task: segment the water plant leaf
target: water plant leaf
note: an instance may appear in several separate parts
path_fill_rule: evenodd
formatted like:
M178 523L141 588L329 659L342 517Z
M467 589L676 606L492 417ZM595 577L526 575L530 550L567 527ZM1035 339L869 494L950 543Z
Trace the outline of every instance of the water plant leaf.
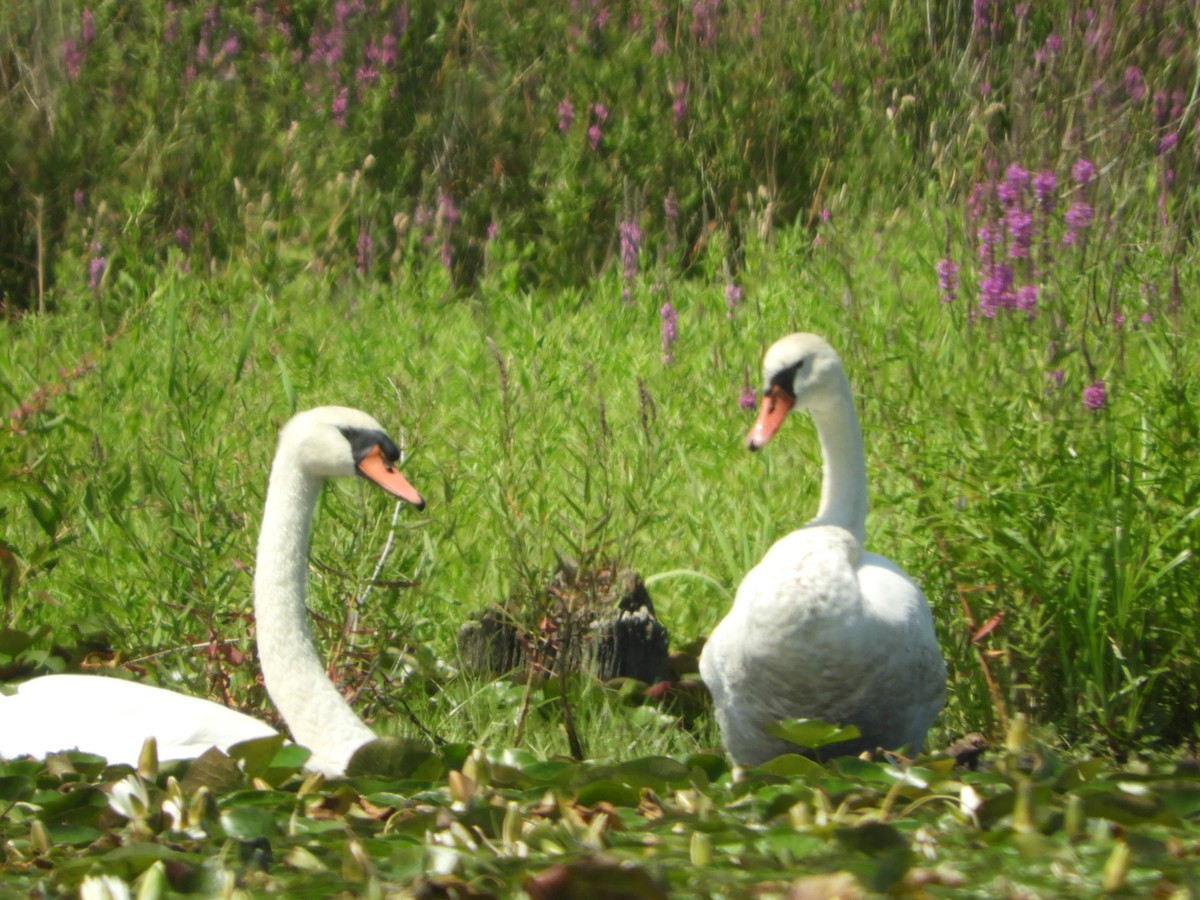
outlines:
M767 727L768 734L778 737L798 746L810 749L818 749L825 746L859 737L860 733L855 725L833 725L813 719L798 718L782 720Z
M425 743L414 738L390 736L375 739L360 747L352 756L346 771L347 776L366 775L392 779L410 779L426 780L438 777L444 769L442 759Z

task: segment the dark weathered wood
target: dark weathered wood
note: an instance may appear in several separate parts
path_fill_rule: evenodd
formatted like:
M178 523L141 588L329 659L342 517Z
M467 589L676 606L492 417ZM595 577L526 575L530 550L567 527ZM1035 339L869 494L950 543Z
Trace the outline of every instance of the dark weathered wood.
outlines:
M520 632L514 616L498 610L489 610L461 626L457 641L464 668L474 673L493 676L526 669L532 661L530 647L538 664L552 670L557 657L582 660L583 668L598 679L631 678L651 684L673 678L668 660L669 632L655 617L652 601L640 576L632 570L621 570L581 589L575 573L559 573L547 592L554 597L571 597L573 609L558 608L541 623L542 633L535 635ZM561 646L563 635L583 643L579 653ZM587 603L579 599L590 594L596 598Z

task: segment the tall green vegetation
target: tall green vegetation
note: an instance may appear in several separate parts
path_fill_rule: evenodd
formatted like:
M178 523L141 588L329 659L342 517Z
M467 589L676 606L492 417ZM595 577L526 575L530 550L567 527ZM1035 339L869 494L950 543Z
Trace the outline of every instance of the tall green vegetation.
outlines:
M650 576L660 614L680 641L704 635L772 538L804 522L817 494L812 435L799 423L761 460L737 447L762 347L790 329L821 331L842 351L860 399L871 470L873 543L920 576L933 600L954 679L942 731L1000 730L1024 711L1068 741L1123 750L1193 740L1197 729L1196 418L1192 238L1196 220L1195 10L1186 4L1051 6L695 3L445 4L354 1L334 4L10 4L0 11L0 298L8 315L0 382L8 421L0 450L4 657L15 675L88 650L260 704L245 649L249 559L274 428L298 405L349 402L409 428L412 476L430 500L429 518L400 517L395 567L418 587L365 590L391 518L341 489L322 508L346 529L316 547L318 627L345 678L369 685L361 708L384 719L398 694L456 739L481 726L499 743L514 736L457 674L452 627L475 608L510 597L532 609L560 559L626 561ZM677 720L667 745L704 742Z

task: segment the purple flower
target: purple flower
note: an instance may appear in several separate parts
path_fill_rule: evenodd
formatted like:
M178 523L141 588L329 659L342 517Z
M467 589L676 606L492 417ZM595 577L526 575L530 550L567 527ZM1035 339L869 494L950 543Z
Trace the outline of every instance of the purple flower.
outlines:
M716 17L720 4L720 0L696 0L692 6L692 19L690 31L702 46L708 46L715 42L717 32Z
M449 240L443 240L439 252L439 258L443 265L448 269L453 265L453 248Z
M956 299L958 283L958 276L959 266L949 257L939 260L936 266L939 289L941 293L940 298L941 303L950 303Z
M661 322L661 344L663 352L662 360L665 365L673 362L674 358L670 348L677 339L677 313L668 299L659 310Z
M663 201L663 205L664 215L668 222L673 224L678 221L679 209L677 197L672 187L668 192Z
M86 197L84 191L81 189L76 189L73 193L73 203L77 211L81 213L84 211Z
M94 42L96 32L93 14L89 8L85 8L81 14L81 21L80 42L85 48Z
M1006 170L1004 179L998 186L998 195L1003 205L1011 205L1019 202L1028 188L1030 181L1030 173L1017 163L1013 163Z
M727 311L727 318L732 319L734 311L740 304L743 294L742 288L731 280L726 282L724 293Z
M66 38L61 45L61 52L65 69L69 80L73 81L77 79L81 69L82 61L82 53L73 38Z
M1162 137L1158 143L1156 152L1160 155L1166 154L1175 147L1178 141L1178 133L1172 130Z
M575 112L574 107L569 99L565 98L558 103L558 128L561 134L569 129L573 123L575 118Z
M1013 205L1005 211L1005 221L1011 240L1008 248L1010 258L1028 258L1033 234L1033 215L1019 205Z
M1084 187L1088 186L1094 178L1096 173L1095 167L1093 163L1085 158L1080 157L1074 164L1072 168L1072 176L1076 183Z
M331 113L334 120L338 127L343 128L346 126L346 116L348 104L348 99L349 89L344 86L339 88L331 103Z
M1082 395L1082 401L1084 406L1092 410L1098 410L1102 409L1106 406L1107 398L1105 382L1102 380L1098 380L1084 388Z
M1047 373L1047 380L1053 382L1053 388L1061 388L1064 381L1064 370L1060 368Z
M977 231L977 235L979 242L979 256L982 261L989 262L995 258L995 246L999 243L1001 236L1001 230L998 222L990 221L982 222Z
M673 118L676 125L680 125L687 116L688 110L688 106L686 98L688 93L688 87L685 81L672 82L671 90L674 100L672 107Z
M1017 290L1015 300L1015 305L1017 309L1027 313L1031 318L1036 313L1038 296L1039 291L1037 286L1032 284L1026 284Z
M486 240L491 241L495 239L499 232L498 226L496 222L492 221L488 225L486 229Z
M993 264L986 269L987 273L980 282L979 289L979 307L982 314L987 318L994 318L998 310L1013 305L1014 297L1012 292L1013 270L1011 266L1006 264Z
M748 373L744 370L743 384L738 399L739 408L745 411L752 411L755 407L755 402L756 398L754 390L750 383Z
M638 252L641 236L641 232L633 220L619 222L618 228L619 232L620 254L624 278L629 279L636 275L638 268Z
M356 265L357 271L361 274L366 274L370 266L372 256L373 240L368 229L364 227L360 227L356 248Z
M1055 204L1055 194L1057 183L1055 173L1048 171L1042 171L1033 176L1032 182L1035 202L1046 213L1052 212Z
M107 266L106 259L102 254L102 248L100 243L97 242L92 244L92 256L89 260L88 265L88 288L91 290L98 290Z
M1076 232L1089 227L1093 213L1093 207L1084 201L1077 201L1071 205L1065 215L1065 219L1068 229L1063 238L1063 243L1069 245L1076 243Z
M1142 99L1146 93L1146 88L1141 70L1137 66L1131 65L1126 68L1124 75L1124 82L1127 94L1129 99L1136 102Z
M191 240L190 235L186 229L180 227L175 230L174 235L174 239L177 246L185 253L189 252L191 245Z
M610 115L606 106L601 103L591 103L588 109L593 121L587 131L590 148L594 151L599 149L602 136L602 126Z
M437 209L438 215L443 223L449 226L454 224L459 220L460 214L453 200L448 194L443 193L438 195L437 204Z

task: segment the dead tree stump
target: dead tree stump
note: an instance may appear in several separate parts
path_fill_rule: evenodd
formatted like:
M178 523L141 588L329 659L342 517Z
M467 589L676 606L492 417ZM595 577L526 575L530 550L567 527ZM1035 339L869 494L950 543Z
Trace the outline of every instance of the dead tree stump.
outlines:
M573 602L562 604L543 617L537 635L522 631L513 615L492 608L465 623L458 632L457 645L465 669L476 674L495 676L528 669L533 661L550 670L558 658L580 659L586 672L603 681L625 677L651 684L673 678L668 660L669 633L655 616L652 601L640 576L627 568L616 573L602 572L595 580L581 588L574 577L560 572L548 590L550 597L569 597ZM582 645L574 649L562 646L562 635L567 635ZM597 598L587 603L577 602L588 595Z

